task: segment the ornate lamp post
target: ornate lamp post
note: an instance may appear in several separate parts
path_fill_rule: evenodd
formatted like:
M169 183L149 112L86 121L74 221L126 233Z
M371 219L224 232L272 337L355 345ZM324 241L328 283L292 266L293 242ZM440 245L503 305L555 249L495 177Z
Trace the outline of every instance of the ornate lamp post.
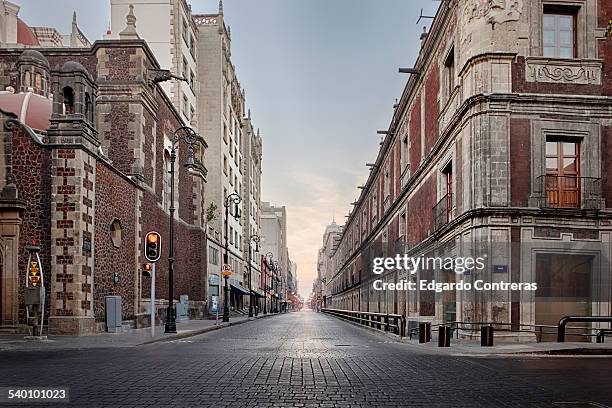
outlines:
M267 279L267 271L264 271L264 295L265 293L264 302L264 314L268 314L267 303L268 292ZM265 255L265 260L269 260L265 263L270 266L271 270L272 266L273 253L269 252ZM270 305L270 312L271 310L271 303Z
M253 317L254 313L254 296L252 286L252 269L251 265L252 259L252 247L251 243L254 242L255 244L255 252L259 253L259 245L260 237L255 234L250 236L248 246L249 251L248 264L249 296L249 317Z
M272 286L274 293L275 298L274 303L274 313L278 313L278 276L279 270L278 261L274 261L274 264Z
M173 135L170 157L170 204L169 211L170 215L169 226L169 244L168 267L168 300L167 317L165 325L165 333L176 333L176 314L174 306L173 279L174 247L174 215L175 211L174 200L174 182L175 164L177 156L176 151L177 145L181 142L185 143L188 147L188 157L185 166L192 169L195 165L193 146L194 144L202 141L202 137L195 132L191 127L184 126L176 129Z
M226 197L224 202L225 212L224 228L225 232L224 249L225 249L224 256L224 265L229 265L229 252L228 229L228 220L230 213L230 206L234 205L234 211L232 216L237 222L240 218L240 210L239 206L242 200L242 198L236 193L231 193ZM223 322L229 322L229 310L230 306L229 297L230 290L229 285L229 275L224 273L224 301Z

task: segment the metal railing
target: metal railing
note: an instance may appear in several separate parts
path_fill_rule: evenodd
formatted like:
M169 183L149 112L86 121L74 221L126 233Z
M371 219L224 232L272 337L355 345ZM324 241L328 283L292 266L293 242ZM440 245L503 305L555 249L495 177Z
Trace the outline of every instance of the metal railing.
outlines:
M452 193L449 193L444 196L441 199L432 209L432 216L433 230L436 231L442 227L450 221L450 217L452 208Z
M404 315L396 314L379 313L358 311L343 310L337 309L323 308L321 311L328 314L359 324L379 330L396 334L402 337L406 337L406 320Z
M543 175L536 178L536 186L539 203L539 208L560 208L595 209L599 208L602 197L601 192L601 179L592 177L565 176L553 175Z
M570 322L590 323L603 322L612 323L612 316L566 316L561 318L558 325L557 338L557 342L564 342L566 334L566 325ZM602 330L595 328L588 328L594 330ZM599 333L595 335L599 340Z
M475 334L479 333L482 327L493 327L496 332L525 333L535 334L537 343L542 341L544 335L559 336L560 330L560 325L545 325L489 322L473 322L453 321L444 323L430 325L431 330L441 326L450 326L455 338L459 338L459 332L471 332ZM603 342L604 337L612 336L612 330L591 327L579 326L566 327L567 321L563 326L563 336L572 336L582 338L596 338L598 342ZM581 318L596 318L599 320L585 320L582 322L608 322L612 321L612 317L591 317L587 316ZM409 330L408 336L411 340L413 335L418 336L420 328L416 327ZM571 320L576 321L581 322L578 320Z

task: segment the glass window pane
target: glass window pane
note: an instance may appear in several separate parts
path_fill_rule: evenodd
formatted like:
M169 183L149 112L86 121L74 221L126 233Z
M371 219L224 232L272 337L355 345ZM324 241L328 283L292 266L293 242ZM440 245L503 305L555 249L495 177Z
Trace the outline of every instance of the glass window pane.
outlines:
M560 45L571 46L572 46L573 41L572 40L573 34L571 31L563 30L559 32L559 41Z
M569 15L560 15L559 18L559 25L560 29L567 29L572 30L573 22L573 16Z
M546 164L547 172L550 172L550 170L556 171L558 167L558 159L556 158L547 158L546 160Z
M546 46L548 47L544 47L544 49L543 56L548 57L555 57L556 55L555 50L557 49L554 47Z
M555 37L555 32L551 30L544 30L543 35L543 44L546 45L553 46L555 45L556 35Z
M576 172L576 160L573 158L565 158L563 159L564 173L569 174L567 173L571 174Z
M548 141L550 142L546 142L546 154L550 156L551 155L556 156L558 152L558 143L556 142L552 142Z
M574 57L573 52L573 48L571 47L560 47L559 50L559 57L564 58L572 58Z
M563 142L563 154L566 156L571 155L575 155L576 153L576 144L574 143Z
M554 29L555 27L555 16L553 15L544 15L543 26L547 29Z

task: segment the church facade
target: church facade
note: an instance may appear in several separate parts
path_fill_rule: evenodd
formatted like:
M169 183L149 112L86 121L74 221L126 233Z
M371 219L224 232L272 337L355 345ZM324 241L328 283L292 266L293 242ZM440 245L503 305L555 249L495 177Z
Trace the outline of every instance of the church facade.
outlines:
M50 334L87 334L105 330L105 296L121 296L123 322L134 327L148 325L150 278L142 275L142 240L147 231L158 231L162 237L162 258L157 264L157 299L157 309L163 309L167 306L168 286L167 265L170 186L174 181L175 241L174 284L175 299L182 295L188 295L188 314L202 316L206 311L207 286L206 263L206 222L203 211L206 170L203 164L206 142L201 138L190 153L186 144L174 140L185 123L159 86L165 76L146 43L136 38L98 41L89 48L40 48L36 49L8 48L0 50L0 278L0 331L25 331L24 287L29 245L39 246L47 299L46 318ZM177 155L174 178L169 170L173 145ZM185 166L191 153L194 163L189 168Z

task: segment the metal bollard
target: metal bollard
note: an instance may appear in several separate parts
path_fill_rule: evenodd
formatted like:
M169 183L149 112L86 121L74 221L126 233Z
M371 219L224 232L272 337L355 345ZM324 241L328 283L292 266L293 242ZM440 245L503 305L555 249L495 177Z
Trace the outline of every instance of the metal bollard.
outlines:
M439 347L450 347L452 332L451 327L449 326L439 326L438 348Z
M430 341L431 341L431 323L427 322L420 322L419 325L419 343L426 343Z
M481 329L481 346L484 347L489 347L493 346L494 329L493 326L482 326Z

